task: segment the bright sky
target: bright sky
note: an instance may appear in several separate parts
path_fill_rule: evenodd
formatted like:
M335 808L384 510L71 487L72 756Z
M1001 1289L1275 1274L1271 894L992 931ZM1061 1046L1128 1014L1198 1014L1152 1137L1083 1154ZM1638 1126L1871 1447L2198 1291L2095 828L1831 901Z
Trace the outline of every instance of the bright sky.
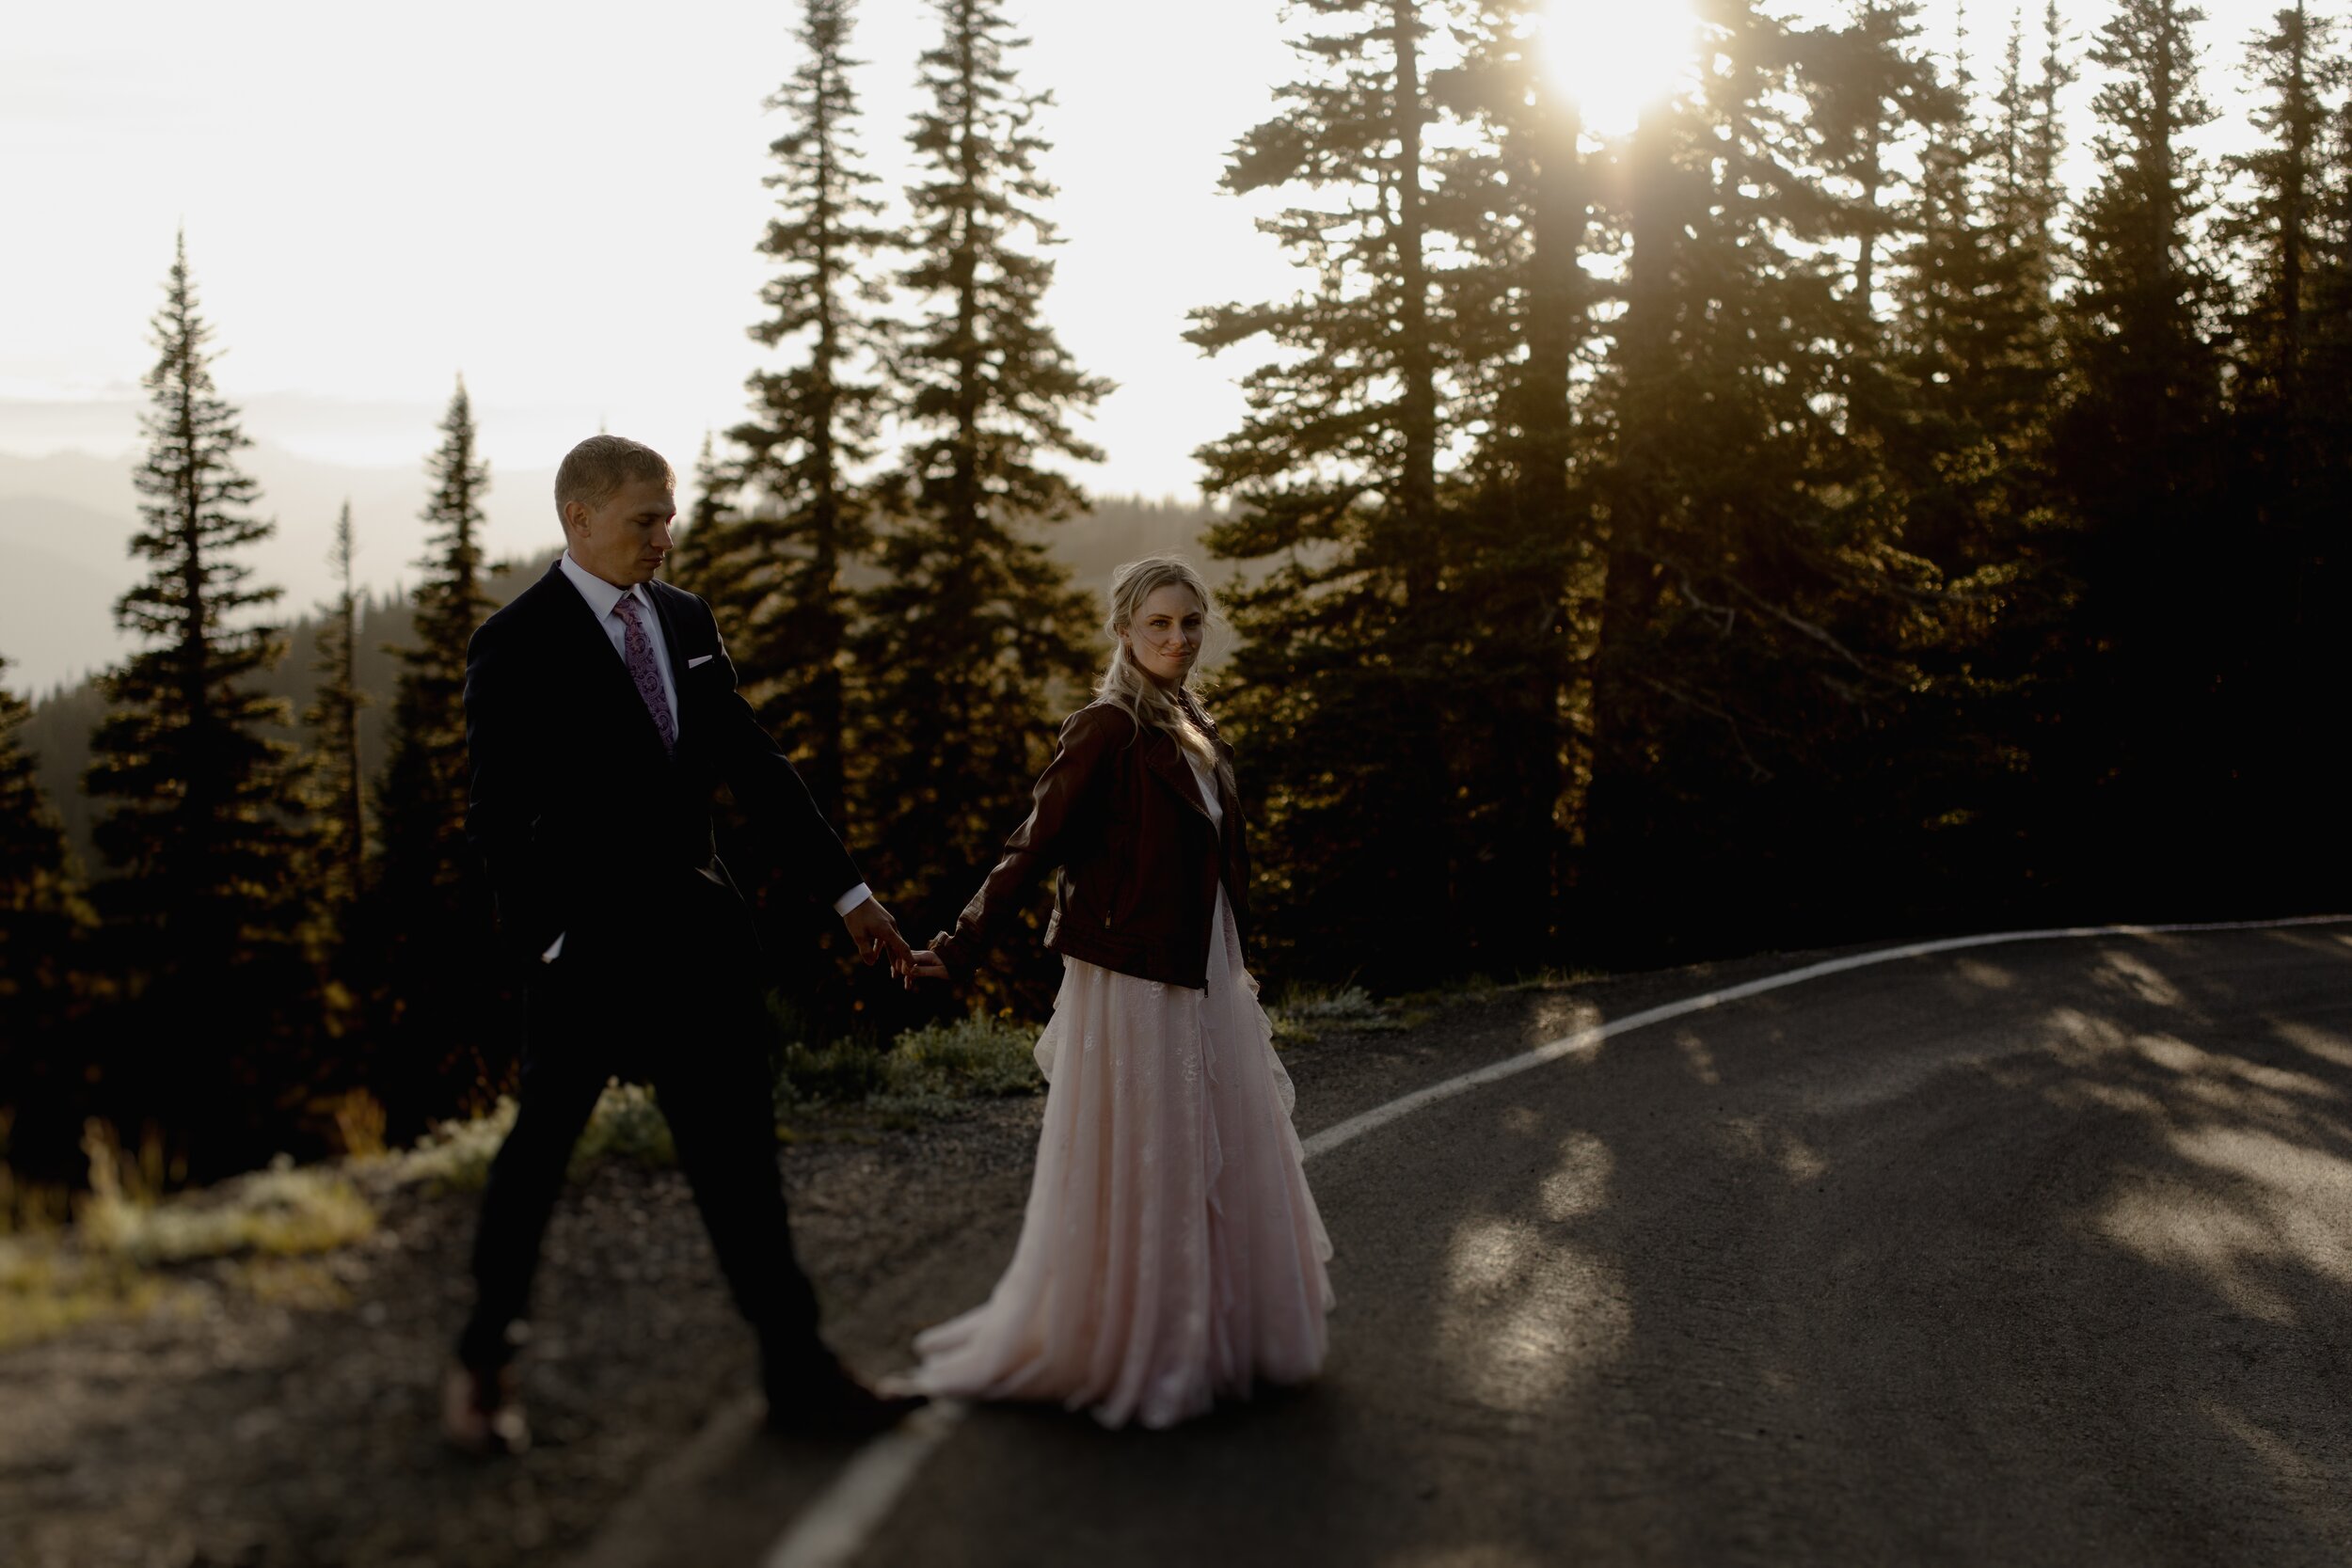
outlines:
M742 381L762 352L744 336L765 264L750 248L768 211L766 146L780 122L760 105L794 65L790 0L687 0L662 8L580 0L562 6L425 0L381 8L235 0L18 7L0 76L0 207L16 218L0 271L0 451L122 453L136 443L137 386L175 227L184 222L203 305L229 353L216 373L261 439L331 463L417 465L457 372L466 374L494 467L537 471L599 425L654 442L685 467L706 432L740 417ZM1276 0L1189 0L1183 6L1104 5L1101 0L1011 0L1035 46L1015 55L1025 83L1057 94L1043 120L1064 235L1050 316L1082 366L1121 383L1089 431L1110 460L1079 477L1099 491L1187 492L1195 446L1233 427L1248 351L1206 362L1178 337L1189 307L1286 292L1288 265L1251 224L1256 208L1217 193L1224 152L1292 69ZM864 0L857 39L869 163L897 187L916 54L937 32L922 0ZM2237 42L2272 9L2265 0L2210 0L2208 87L2230 105ZM1979 58L1990 70L2008 15L1981 1L1972 8ZM1596 30L1634 0L1562 0ZM2071 25L2087 33L2106 12L2097 0L2069 0Z
M685 467L706 431L741 417L741 384L762 351L745 337L766 265L751 249L769 211L767 146L783 122L761 105L796 63L788 0L545 6L421 0L395 7L125 0L14 11L0 91L0 198L20 220L0 257L0 449L29 455L65 445L112 454L135 443L135 404L175 227L183 221L204 309L230 352L215 372L231 400L272 407L279 423L252 435L329 461L410 464L429 449L455 374L465 372L493 465L537 470L599 424L652 441ZM1189 306L1285 288L1286 269L1216 183L1226 146L1262 113L1288 61L1263 0L1191 0L1183 8L1107 8L1083 0L1034 0L1013 8L1037 40L1015 57L1027 84L1057 94L1044 119L1066 237L1050 310L1081 365L1123 384L1090 432L1115 459L1088 477L1098 487L1162 492L1191 488L1189 451L1234 404L1228 368L1206 364L1177 338ZM868 160L896 191L916 55L937 30L919 0L865 0L857 33Z

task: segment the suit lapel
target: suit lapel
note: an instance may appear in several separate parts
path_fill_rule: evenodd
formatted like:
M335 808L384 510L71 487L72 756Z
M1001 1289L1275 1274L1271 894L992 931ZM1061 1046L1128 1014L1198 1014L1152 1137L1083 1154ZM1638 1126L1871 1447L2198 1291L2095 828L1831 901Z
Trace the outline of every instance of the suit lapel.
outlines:
M682 695L685 657L675 621L669 594L663 586L652 579L645 584L646 597L652 601L673 676L673 684L678 686Z
M689 736L701 737L708 727L699 722L690 726L687 722L690 708L696 706L690 694L700 690L699 683L688 680L689 659L681 625L684 593L653 579L645 584L646 596L652 600L669 661L680 747L690 744Z
M654 605L656 616L671 673L671 684L676 694L677 715L683 734L683 710L686 705L689 683L686 679L687 657L681 639L671 593L666 586L650 579L645 585L645 594Z
M601 707L609 712L612 736L634 735L660 757L668 756L650 713L626 666L588 602L562 573L560 563L548 573L552 618L562 624L565 660L578 668Z

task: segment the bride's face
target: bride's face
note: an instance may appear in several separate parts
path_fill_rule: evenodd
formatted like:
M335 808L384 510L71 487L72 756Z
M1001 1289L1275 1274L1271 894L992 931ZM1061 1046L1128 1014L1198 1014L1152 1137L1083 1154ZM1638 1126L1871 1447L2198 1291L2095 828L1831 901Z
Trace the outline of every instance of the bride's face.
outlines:
M1193 590L1177 582L1155 588L1137 608L1122 636L1132 658L1142 672L1161 685L1173 686L1183 682L1200 655L1205 621L1205 608Z

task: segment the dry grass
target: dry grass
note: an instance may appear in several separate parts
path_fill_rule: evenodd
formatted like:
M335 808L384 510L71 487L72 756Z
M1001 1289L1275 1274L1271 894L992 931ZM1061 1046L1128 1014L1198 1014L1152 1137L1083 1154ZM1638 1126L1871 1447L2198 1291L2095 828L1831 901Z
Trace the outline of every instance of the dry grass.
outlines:
M397 1181L428 1182L442 1190L476 1191L486 1182L490 1164L514 1123L517 1106L512 1097L501 1097L490 1112L469 1120L439 1123L411 1149L384 1156ZM607 1085L572 1155L571 1171L577 1177L601 1159L617 1157L658 1167L675 1163L671 1132L652 1092L646 1086L614 1081Z
M140 1315L155 1307L168 1292L167 1282L116 1259L84 1256L57 1243L55 1237L16 1235L0 1239L0 1351L37 1341L91 1322Z
M232 1282L259 1282L268 1300L318 1299L283 1284L287 1262L333 1251L374 1233L376 1212L342 1170L333 1165L298 1168L282 1156L270 1168L198 1192L164 1196L164 1163L158 1144L151 1139L135 1154L124 1149L110 1127L94 1121L87 1126L83 1148L89 1167L89 1190L70 1201L56 1189L29 1187L0 1172L0 1348L27 1343L89 1322L142 1314L178 1292L174 1270L196 1261L232 1259Z

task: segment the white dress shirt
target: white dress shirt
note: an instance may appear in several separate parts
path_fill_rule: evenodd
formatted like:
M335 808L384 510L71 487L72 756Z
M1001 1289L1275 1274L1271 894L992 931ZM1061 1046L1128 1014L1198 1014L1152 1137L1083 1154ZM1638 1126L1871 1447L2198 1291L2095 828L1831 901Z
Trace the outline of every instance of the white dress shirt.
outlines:
M562 571L596 613L615 652L626 662L626 624L614 610L623 597L636 601L637 617L647 637L671 715L675 735L681 724L677 689L660 618L641 586L623 589L596 576L579 564L567 552L559 560Z
M682 722L676 683L660 617L642 586L619 587L603 579L579 564L567 550L559 560L561 571L595 612L615 653L626 663L626 624L614 610L624 597L636 601L639 621L647 637L672 718L674 735L681 731ZM834 901L835 912L843 917L872 896L868 885L861 881ZM561 954L564 938L561 933L542 955L543 961L553 962Z

